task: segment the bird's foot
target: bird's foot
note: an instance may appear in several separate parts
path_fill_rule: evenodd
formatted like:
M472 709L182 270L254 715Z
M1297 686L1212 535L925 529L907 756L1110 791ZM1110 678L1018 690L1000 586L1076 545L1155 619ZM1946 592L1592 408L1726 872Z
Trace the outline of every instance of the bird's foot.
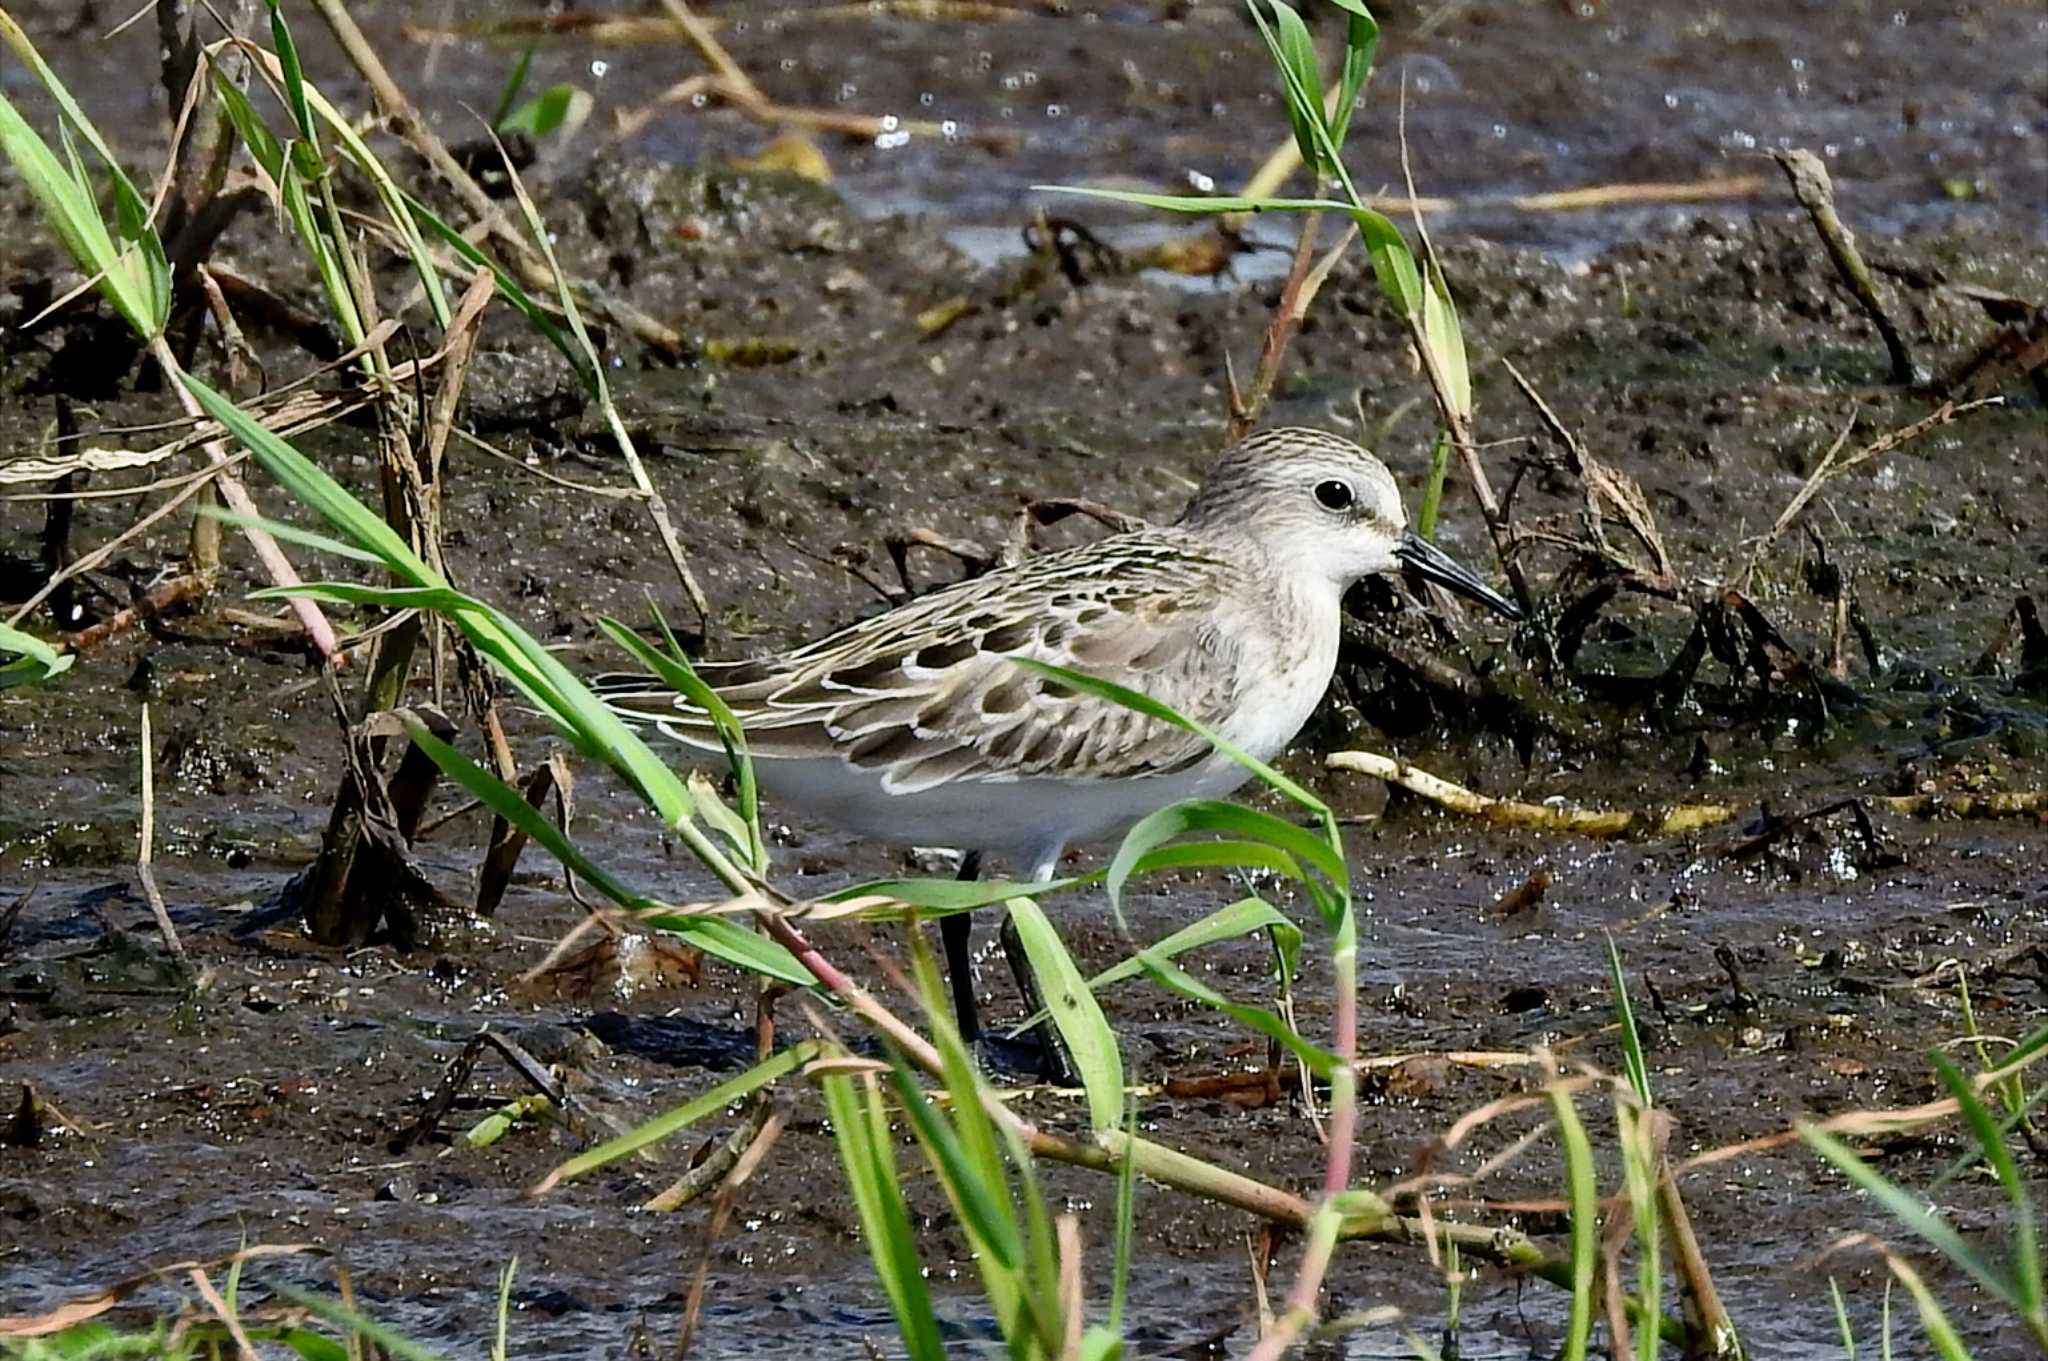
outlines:
M1000 1084L1043 1083L1063 1087L1079 1086L1079 1080L1062 1044L1046 1029L1014 1037L985 1033L972 1042L972 1048L977 1065L985 1076Z

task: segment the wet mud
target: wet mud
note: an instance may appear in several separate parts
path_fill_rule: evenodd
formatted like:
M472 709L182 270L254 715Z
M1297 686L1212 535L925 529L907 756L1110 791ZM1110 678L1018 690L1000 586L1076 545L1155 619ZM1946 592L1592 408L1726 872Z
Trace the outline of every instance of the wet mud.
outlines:
M1931 1099L1930 1051L1963 1035L1957 970L1987 1031L2018 1037L2048 1018L2048 837L2041 820L1804 813L1840 800L2048 788L2048 699L2023 640L1986 656L2048 564L2048 423L2027 386L1828 485L1799 530L1766 548L1746 594L1798 654L1826 653L1834 607L1814 583L1820 558L1849 584L1878 664L1852 639L1839 687L1766 679L1711 654L1673 703L1641 693L1687 647L1694 601L1731 576L1846 427L1852 449L1927 413L1929 399L1889 385L1883 345L1784 201L1561 251L1548 220L1515 219L1546 251L1451 231L1441 240L1474 358L1480 439L1517 524L1570 523L1584 502L1496 359L1512 359L1589 451L1641 484L1684 588L1679 601L1626 595L1598 615L1562 683L1504 625L1468 618L1448 642L1391 590L1353 602L1371 629L1484 677L1486 703L1469 710L1363 640L1288 765L1344 813L1364 916L1362 1048L1373 1057L1357 1169L1370 1185L1404 1179L1452 1120L1535 1076L1448 1056L1552 1044L1567 1058L1619 1069L1604 937L1623 952L1680 1157L1781 1131L1802 1116ZM31 1312L160 1260L220 1255L243 1241L316 1242L347 1266L365 1308L451 1355L481 1352L504 1260L520 1255L512 1341L525 1356L631 1356L669 1349L699 1255L711 1261L699 1356L856 1355L895 1344L818 1105L804 1098L722 1239L706 1245L707 1208L637 1212L738 1116L534 1200L524 1192L581 1144L556 1126L523 1127L480 1149L460 1131L527 1088L490 1053L433 1138L393 1151L462 1047L486 1024L566 1072L585 1106L631 1124L698 1094L745 1053L752 984L720 966L515 984L581 916L553 864L530 851L496 919L439 921L413 948L320 949L265 909L316 850L342 757L329 696L292 641L226 616L254 572L232 544L227 588L97 648L56 685L0 694L0 1078L30 1084L74 1125L0 1154L0 1312ZM841 156L850 191L615 154L584 175L558 167L543 198L565 265L676 325L700 354L665 365L614 339L619 399L715 609L700 629L665 561L602 427L552 353L504 317L489 322L462 420L503 456L450 446L450 570L588 673L620 665L596 618L683 623L713 656L771 650L881 607L889 535L919 528L995 547L1027 498L1085 496L1142 517L1171 516L1221 441L1227 361L1248 372L1279 286L1232 279L1213 285L966 253L960 225L994 213L943 176L927 192L966 205L950 220L877 215L893 192L858 148ZM1826 1278L1840 1276L1864 1334L1873 1329L1882 1268L1867 1252L1822 1256L1840 1235L1886 1224L1795 1144L1700 1167L1682 1182L1708 1262L1755 1356L1837 1356ZM2048 300L2038 221L2012 211L2041 146L1984 129L2041 118L2038 78L1964 74L1945 109L2003 194L1864 232L1913 345L1937 370L1973 350L1990 325L1977 303L1908 276ZM1312 1125L1287 1102L1251 1109L1169 1084L1257 1067L1265 1056L1215 1015L1133 984L1106 997L1150 1136L1281 1186L1312 1187L1323 1159ZM1361 260L1345 262L1304 324L1269 416L1368 438L1408 489L1424 482L1435 418L1401 330ZM1245 1216L1145 1186L1130 1317L1141 1356L1242 1354L1254 1335ZM1395 754L1489 794L1617 808L1730 803L1735 821L1686 836L1613 841L1491 828L1321 766L1322 753L1352 745ZM573 831L588 852L647 891L685 901L716 889L602 773L582 773ZM1549 1355L1563 1321L1550 1287L1493 1273L1465 1289L1465 1355ZM1444 1289L1418 1249L1361 1245L1339 1254L1328 1311L1397 1304L1432 1329ZM82 328L59 326L4 351L0 448L38 446ZM781 883L802 894L937 863L779 820L771 825ZM133 867L141 810L137 747L142 703L155 724L157 878L207 988L191 1003L170 982ZM1195 75L1077 167L1065 142L994 159L1016 182L1178 166L1131 160L1184 118ZM933 1281L962 1349L997 1348L936 1186L907 1177ZM1241 895L1243 883L1193 874L1136 885L1124 904L1130 932L1149 941ZM1540 1145L1477 1190L1518 1210L1456 1209L1553 1236L1562 1173ZM116 609L179 556L183 523L137 541L92 580L78 623ZM38 236L11 230L0 248L0 324L26 320L57 257ZM487 826L470 813L421 842L420 863L451 898L467 899ZM1107 1274L1114 1185L1057 1167L1044 1174ZM1055 914L1084 969L1131 952L1098 895L1073 893ZM1472 5L1446 31L1472 47L1429 48L1469 92L1491 88L1473 25L1532 25L1536 10ZM376 494L369 431L337 424L302 445L362 495ZM1876 1144L1886 1174L1924 1186L1962 1151L1946 1131ZM1199 957L1215 985L1254 1001L1268 990L1266 947L1239 943ZM1966 1279L1936 1277L1983 1357L2022 1355ZM1966 14L1956 61L2029 34L2028 6L1985 5ZM131 382L92 397L88 425L109 431L162 417L168 400ZM28 577L44 506L0 501L0 557ZM1492 566L1486 531L1454 476L1442 540L1465 560ZM753 130L725 121L650 146L707 166ZM1992 1192L1956 1183L1942 1193L1975 1241L2004 1232ZM296 278L264 223L229 238L242 269ZM134 501L81 502L74 541L95 544L130 522ZM1539 601L1564 600L1571 554L1537 548L1524 557ZM1867 48L1823 67L1890 90L1883 23ZM1174 44L1236 25L1189 6L1159 62L1211 75ZM1021 1006L991 940L981 955L985 1005L1012 1018ZM900 937L843 928L827 937L841 955L902 955ZM1518 129L1581 113L1571 90L1534 91ZM1311 930L1298 1005L1323 1015L1330 983ZM1078 1102L1041 1092L1025 1108L1052 1129L1083 1130ZM906 104L909 78L877 58L858 95ZM1642 178L1701 169L1621 146L1603 154ZM1385 1329L1336 1344L1332 1356L1407 1354ZM1455 1156L1469 1171L1528 1127L1506 1123ZM913 555L919 585L960 573L950 558ZM326 1266L281 1262L276 1280L330 1281ZM928 71L981 50L969 42L930 47ZM1665 130L1718 161L1721 134ZM513 733L529 762L548 748L530 720ZM454 67L473 84L490 68L474 45ZM1087 105L1087 92L1039 88L1032 101ZM307 361L267 336L275 375ZM1603 11L1590 33L1655 21ZM1786 54L1779 29L1737 45ZM1306 925L1311 908L1261 884Z

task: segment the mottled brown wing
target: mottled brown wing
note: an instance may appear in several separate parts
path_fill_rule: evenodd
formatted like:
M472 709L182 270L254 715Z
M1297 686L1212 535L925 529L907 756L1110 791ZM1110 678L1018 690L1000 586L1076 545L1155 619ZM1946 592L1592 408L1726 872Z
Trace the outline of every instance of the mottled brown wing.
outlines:
M1124 684L1194 717L1211 718L1228 706L1236 689L1239 657L1205 607L1228 580L1226 565L1167 531L1141 531L1099 544L1031 559L1013 568L950 587L780 657L704 671L746 726L751 748L762 758L839 756L879 774L886 789L903 794L959 779L1006 781L1041 776L1090 779L1142 778L1184 768L1209 754L1208 742L1184 729L1072 689L1010 663L1006 653L1028 656ZM718 741L704 714L672 702L655 711L644 691L609 696L626 715L654 722L679 741L715 749Z

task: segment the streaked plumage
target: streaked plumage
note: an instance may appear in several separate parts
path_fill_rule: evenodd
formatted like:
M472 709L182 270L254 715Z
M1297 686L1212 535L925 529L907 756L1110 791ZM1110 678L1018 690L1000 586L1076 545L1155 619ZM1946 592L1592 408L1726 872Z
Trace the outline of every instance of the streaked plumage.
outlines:
M1280 753L1322 697L1335 666L1343 592L1365 574L1395 570L1403 562L1512 613L1470 574L1405 532L1405 511L1386 467L1350 441L1308 429L1281 429L1253 436L1217 462L1180 520L1034 558L934 592L797 649L755 661L698 665L743 722L766 797L877 840L989 850L1035 876L1050 875L1064 846L1113 834L1151 811L1187 797L1223 795L1244 782L1244 771L1186 730L1068 688L1009 663L1005 654L1026 655L1124 684L1215 728L1263 759ZM710 757L723 752L709 717L641 677L603 677L600 688L617 710Z

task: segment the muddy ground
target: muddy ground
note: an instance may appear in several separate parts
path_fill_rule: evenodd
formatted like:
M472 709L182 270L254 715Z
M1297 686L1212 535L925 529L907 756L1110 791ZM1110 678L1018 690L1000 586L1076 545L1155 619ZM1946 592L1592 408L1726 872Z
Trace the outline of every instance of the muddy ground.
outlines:
M1373 1075L1358 1175L1391 1183L1454 1118L1531 1077L1435 1057L1548 1043L1617 1068L1603 931L1624 951L1652 1037L1654 1080L1686 1154L1782 1130L1798 1116L1930 1099L1928 1051L1961 1035L1957 962L1987 1030L2017 1037L2048 1018L2048 839L2036 819L1822 818L1751 850L1763 820L1855 796L2048 786L2048 703L2019 646L1978 663L2048 562L2048 424L2023 384L2011 409L1973 413L1834 484L1808 515L1870 628L1877 666L1851 640L1844 691L1757 681L1711 655L1677 698L1641 694L1687 640L1686 606L1627 596L1590 630L1569 682L1542 681L1530 637L1472 618L1445 644L1392 591L1361 592L1363 618L1483 678L1484 703L1462 706L1362 644L1289 766L1345 811L1366 917L1364 1048L1419 1058ZM233 548L233 575L212 600L103 645L54 686L0 693L0 1065L79 1126L0 1153L0 1312L28 1312L156 1262L287 1240L330 1248L374 1313L453 1354L480 1354L503 1261L520 1255L513 1343L526 1356L626 1356L668 1348L709 1212L635 1213L727 1121L536 1201L521 1193L579 1144L552 1127L390 1152L463 1042L486 1022L566 1065L596 1104L631 1122L715 1082L717 1053L666 1063L604 1012L742 1026L750 985L721 967L637 989L511 986L579 916L552 865L533 854L497 919L340 955L262 912L313 853L340 767L330 702L298 650L221 616L252 580ZM888 582L884 535L918 526L996 544L1023 497L1085 495L1143 516L1170 516L1220 441L1225 354L1248 371L1277 288L970 260L951 221L876 217L813 185L619 157L547 185L565 262L706 342L747 342L771 363L656 364L618 341L617 390L715 608L703 644L715 656L772 649L878 607L879 596L830 558L843 548ZM1444 253L1468 329L1488 462L1523 525L1577 510L1577 485L1535 458L1541 430L1493 358L1511 357L1591 450L1642 483L1689 598L1725 579L1851 421L1850 448L1926 413L1928 399L1887 385L1883 349L1798 220L1781 207L1564 256L1454 235ZM550 481L626 485L601 426L552 355L504 317L491 322L463 421L515 463L454 445L447 493L453 573L590 671L616 665L595 617L693 619L638 508ZM712 1255L701 1356L861 1355L862 1338L893 1345L816 1102L805 1099ZM1819 1259L1840 1234L1885 1223L1795 1147L1699 1169L1683 1185L1727 1302L1757 1356L1836 1356L1825 1278L1839 1275L1867 1332L1880 1279L1867 1253ZM1284 1186L1313 1186L1322 1152L1301 1111L1171 1095L1163 1083L1254 1066L1242 1033L1154 991L1131 986L1108 997L1151 1136ZM1303 328L1271 416L1368 436L1408 489L1424 479L1434 421L1399 328L1360 262L1344 263ZM1253 1335L1245 1217L1145 1187L1131 1312L1141 1355L1243 1353ZM1321 753L1351 744L1394 753L1488 792L1621 808L1724 801L1747 810L1733 825L1680 838L1614 842L1493 830L1319 767ZM1995 212L1865 244L1882 262L2031 299L2048 297L2035 224ZM584 847L648 891L687 900L713 888L602 775L583 772L576 826ZM157 868L174 917L210 982L192 1004L166 990L136 876L139 708L149 702L157 739ZM84 326L62 325L6 347L0 444L34 447L61 389L79 393ZM1547 1356L1562 1322L1556 1291L1493 1275L1465 1291L1466 1356ZM1818 546L1795 530L1767 552L1749 594L1799 654L1828 651L1830 607L1808 583ZM1339 1256L1331 1305L1401 1305L1432 1334L1444 1291L1419 1251L1360 1245ZM804 894L914 867L904 853L778 822L777 870ZM909 1180L933 1276L963 1340L988 1336L962 1245L928 1179ZM1937 372L1986 334L1977 305L1930 288L1895 293L1910 341ZM1129 926L1148 941L1239 895L1241 884L1191 875L1131 894ZM183 530L139 540L100 576L86 611L110 610L176 560ZM0 247L0 322L23 321L55 253L14 231ZM472 814L422 844L422 863L446 893L466 899L485 826ZM1098 895L1072 894L1057 916L1085 968L1128 954ZM81 395L101 431L162 418L168 399L127 379ZM241 267L314 300L265 223L250 218L228 240ZM1924 1185L1961 1147L1944 1130L1879 1145L1889 1175ZM338 426L304 445L362 493L372 488L366 431ZM1484 1184L1502 1202L1559 1195L1556 1161L1540 1147ZM1048 1184L1105 1245L1114 1188L1058 1168ZM2023 1354L1965 1280L1940 1282L1986 1357ZM1219 986L1258 999L1266 954L1245 944L1203 956ZM1968 1178L1942 1190L1973 1239L1997 1238L1997 1203ZM1470 499L1453 490L1443 538L1464 559L1491 565ZM0 555L32 558L43 506L2 502ZM453 1128L523 1088L486 1057ZM135 515L128 500L83 503L74 541L97 544ZM1539 601L1560 602L1569 555L1540 549L1526 558ZM1034 1119L1078 1131L1078 1105L1047 1092L1024 1098ZM1301 1010L1323 1015L1329 986L1312 931ZM984 955L987 1005L1018 1014L1000 956ZM1485 1131L1457 1161L1475 1168L1527 1126ZM1341 1344L1341 1355L1406 1354L1386 1329ZM1507 913L1498 901L1542 872L1550 883L1537 905ZM901 942L842 930L829 939L846 958ZM1554 1216L1465 1209L1554 1238ZM913 319L963 298L965 313L930 337ZM273 382L308 361L264 336ZM325 1282L327 1267L285 1262L272 1278ZM515 733L527 762L550 748L530 723ZM920 557L922 580L959 569Z

